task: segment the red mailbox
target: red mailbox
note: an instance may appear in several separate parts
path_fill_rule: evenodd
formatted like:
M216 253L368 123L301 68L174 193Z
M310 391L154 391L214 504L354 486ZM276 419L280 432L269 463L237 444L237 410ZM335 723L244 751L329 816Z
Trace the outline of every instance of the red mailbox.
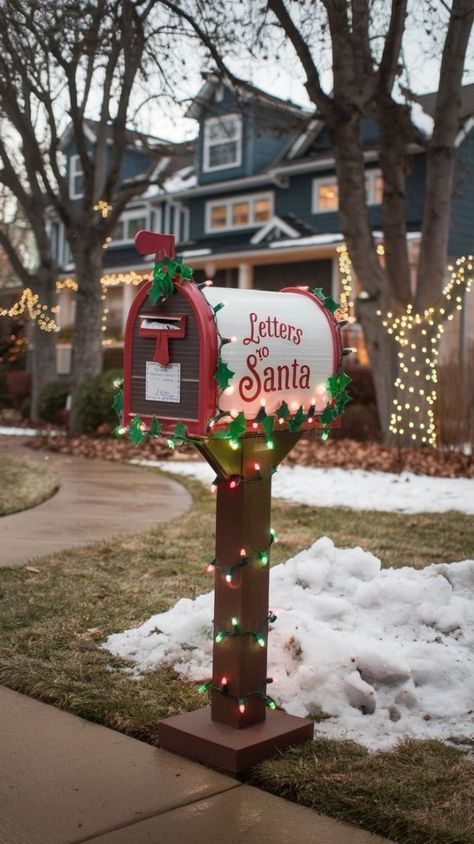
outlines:
M216 471L217 499L215 559L208 568L215 571L213 677L204 687L210 693L211 707L160 721L158 729L161 747L235 773L271 755L277 749L308 739L313 735L313 722L276 711L267 693L267 637L275 618L268 610L269 557L274 535L270 525L272 476L279 463L297 442L303 430L319 425L328 428L344 408L347 377L340 373L342 350L338 325L332 313L338 305L321 292L295 287L278 292L228 289L196 284L177 272L170 281L169 262L166 271L167 294L148 281L139 290L130 311L126 330L123 411L123 428L139 441L146 432L172 435L176 425L192 436L197 448ZM143 232L136 237L137 250L144 254L155 252L157 261L174 258L174 238ZM157 278L162 280L163 266L157 265Z
M339 370L342 356L341 340L336 321L318 296L306 289L295 287L278 292L232 289L209 286L198 287L192 280L175 283L173 295L154 304L150 298L151 282L145 283L138 292L128 318L125 341L124 425L128 425L137 414L147 427L154 416L162 423L164 432L171 432L177 420L184 423L192 436L206 437L222 418L230 419L243 412L250 432L262 406L267 414L276 414L284 402L292 414L301 407L308 418L300 428L311 428L332 397L327 393L327 379ZM231 373L226 387L220 390L215 377L220 362Z

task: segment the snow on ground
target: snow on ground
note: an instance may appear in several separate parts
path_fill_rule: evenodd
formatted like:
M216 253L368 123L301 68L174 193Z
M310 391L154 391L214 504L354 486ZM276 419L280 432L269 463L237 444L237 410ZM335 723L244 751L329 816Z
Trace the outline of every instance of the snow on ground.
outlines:
M13 436L35 436L40 432L36 429L24 427L0 426L0 435Z
M272 489L275 497L307 505L323 507L343 506L358 510L394 511L402 513L441 512L453 510L474 515L474 479L462 478L442 478L418 475L407 472L399 474L359 470L349 470L337 468L323 469L300 466L282 465L273 478ZM163 470L194 478L210 485L216 473L203 461L165 461L133 460L132 463L148 466L155 466Z
M278 617L269 634L269 675L275 679L267 691L287 712L301 716L323 712L331 717L316 725L316 736L354 739L373 749L391 747L401 736L472 739L474 727L474 560L429 566L423 570L408 568L382 570L379 559L360 548L337 548L326 536L296 556L271 570L270 607ZM139 672L154 670L163 664L170 665L184 678L196 681L208 679L211 673L213 592L191 599L182 599L170 610L152 617L140 627L110 636L104 645L111 653L132 660Z

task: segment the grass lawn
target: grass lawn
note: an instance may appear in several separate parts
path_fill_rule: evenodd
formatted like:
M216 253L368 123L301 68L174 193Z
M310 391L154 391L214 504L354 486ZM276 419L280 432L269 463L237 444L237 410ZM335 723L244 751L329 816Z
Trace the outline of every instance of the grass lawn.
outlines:
M214 499L198 482L178 479L193 492L195 506L187 517L146 532L44 557L36 563L38 574L21 568L0 569L0 683L152 743L156 743L156 720L161 717L203 706L195 685L176 678L169 668L136 679L121 669L127 664L96 647L110 633L135 625L173 605L178 597L192 597L212 587L202 567L213 557ZM320 740L287 752L254 768L249 775L251 783L407 844L461 844L474 841L474 767L460 751L434 741L405 741L395 752L371 754L354 743ZM281 541L272 548L273 563L280 562L313 542L320 535L327 534L339 545L360 545L381 557L384 566L411 564L420 567L432 562L447 562L468 557L474 545L474 518L455 513L411 516L383 513L363 513L340 509L317 509L274 501L273 522Z
M0 456L0 517L36 506L53 495L59 487L59 479L55 472L49 468L29 461L22 458L13 458Z

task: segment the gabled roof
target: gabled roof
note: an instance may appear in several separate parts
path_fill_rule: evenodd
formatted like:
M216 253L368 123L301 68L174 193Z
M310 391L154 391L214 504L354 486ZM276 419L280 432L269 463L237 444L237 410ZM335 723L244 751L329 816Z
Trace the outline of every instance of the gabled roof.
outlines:
M159 153L165 155L174 155L186 150L194 142L182 142L176 143L148 134L127 128L126 132L127 148L139 151ZM84 122L84 133L87 139L92 143L96 143L99 124L99 122L85 117ZM73 126L71 122L64 131L60 139L59 145L62 150L66 147L73 135ZM107 124L107 143L113 143L113 123Z
M306 127L297 137L292 139L279 157L278 162L288 161L304 156L314 143L326 124L315 114L308 122ZM413 121L423 135L429 137L431 133L436 104L437 92L433 92L428 94L418 95L411 94L412 104L412 113ZM474 84L464 86L461 90L461 106L459 131L461 131L468 121L474 114Z
M203 109L212 105L216 112L219 113L219 104L216 100L216 94L222 86L235 93L237 100L259 102L266 105L272 106L275 110L292 115L303 120L308 114L308 110L290 101L270 94L247 82L241 82L237 85L233 85L230 81L221 79L213 73L203 74L205 81L186 113L185 117L200 119Z

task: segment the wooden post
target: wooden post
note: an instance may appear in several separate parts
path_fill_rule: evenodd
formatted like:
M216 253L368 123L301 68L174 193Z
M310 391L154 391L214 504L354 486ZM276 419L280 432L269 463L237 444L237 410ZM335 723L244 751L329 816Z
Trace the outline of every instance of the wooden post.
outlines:
M214 633L211 710L205 709L160 721L158 727L160 742L165 748L235 774L275 753L277 749L312 738L314 722L277 712L267 713L265 698L266 691L269 597L269 576L271 547L271 486L272 472L300 438L301 433L275 432L272 436L273 448L269 448L263 435L249 435L241 438L238 448L234 450L229 440L210 439L197 447L216 472L218 480L216 518ZM268 554L268 562L262 561L261 554ZM245 565L237 565L243 558L244 551ZM262 636L263 646L256 640Z

